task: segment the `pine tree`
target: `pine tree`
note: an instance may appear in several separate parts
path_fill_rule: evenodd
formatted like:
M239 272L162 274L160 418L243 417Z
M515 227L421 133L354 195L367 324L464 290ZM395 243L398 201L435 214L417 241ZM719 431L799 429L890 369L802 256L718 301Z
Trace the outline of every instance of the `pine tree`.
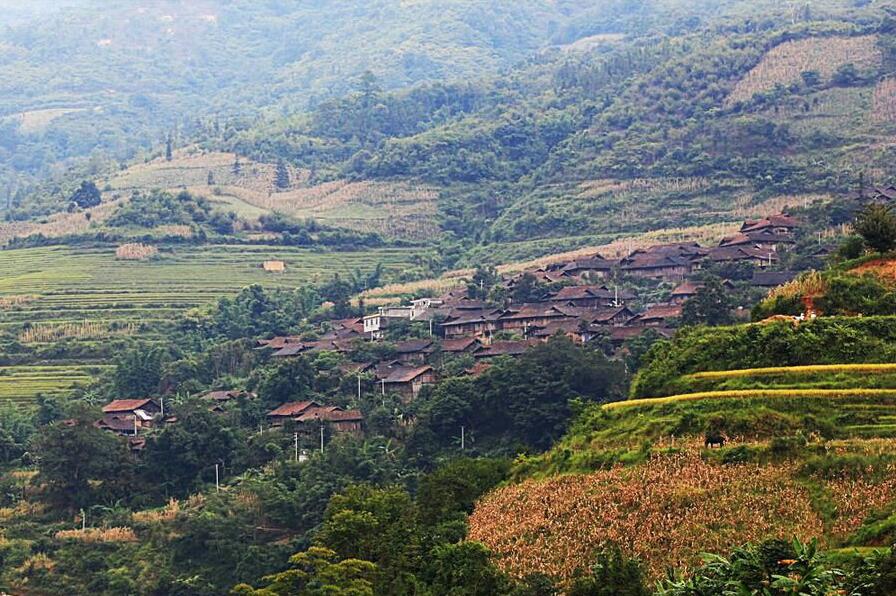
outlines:
M209 169L207 176L207 184L208 186L212 186L215 184L215 180L213 172Z
M242 167L240 161L239 156L237 155L234 162L232 167L232 171L234 175L239 175L241 172Z
M281 190L285 190L290 188L290 178L288 169L284 161L279 159L276 168L276 187Z
M166 145L166 154L165 152L166 161L172 161L173 157L173 139L170 133L167 138Z

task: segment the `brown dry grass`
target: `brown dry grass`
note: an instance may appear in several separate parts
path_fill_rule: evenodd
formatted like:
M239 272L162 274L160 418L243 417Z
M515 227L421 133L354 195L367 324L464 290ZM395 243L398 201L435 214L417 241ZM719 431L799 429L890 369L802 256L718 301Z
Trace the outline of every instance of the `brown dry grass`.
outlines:
M16 295L10 296L0 297L0 310L9 310L17 306L21 306L37 300L39 297L35 295Z
M873 274L882 280L889 282L896 282L896 260L886 259L877 259L864 263L850 271L858 275L863 275L867 273Z
M430 238L439 231L436 216L437 190L431 187L402 182L367 181L355 182L339 180L310 185L310 171L289 167L291 188L282 192L276 185L276 166L240 157L241 173L233 173L234 153L200 153L193 148L177 152L171 162L160 159L131 167L109 181L116 190L137 190L155 188L174 190L184 189L213 201L235 203L234 209L245 218L252 218L269 211L279 211L300 219L312 218L331 225L366 232L379 233L389 237L417 240ZM208 185L209 171L214 176L214 185Z
M896 122L896 78L892 77L887 77L878 83L875 88L873 96L872 119L876 122L882 123L887 122Z
M818 297L824 295L827 289L827 285L824 280L823 276L817 271L811 271L802 275L791 281L772 289L768 294L767 299L771 300L779 298L786 299L796 297Z
M111 528L90 528L74 530L65 530L57 532L54 536L57 540L68 540L81 542L90 544L103 543L112 543L133 542L137 542L137 537L132 528L126 527L113 527Z
M119 246L116 250L116 259L120 260L137 261L145 261L151 259L159 254L158 248L141 243L128 243Z
M41 234L47 237L58 237L86 232L93 224L100 224L109 219L114 212L126 199L108 198L99 206L79 212L70 213L66 212L54 214L38 222L6 222L0 223L0 246L4 245L14 238L22 238L33 235ZM91 217L89 221L84 213L90 213Z
M877 68L881 64L882 55L877 45L877 38L873 34L854 37L823 37L784 42L767 52L758 65L751 70L736 86L725 102L728 107L738 102L750 100L755 94L772 90L777 84L786 85L800 81L802 72L813 70L819 72L823 80L830 79L837 69L845 64L852 63L862 72Z
M174 521L179 513L182 511L180 503L177 499L171 498L165 507L158 509L134 512L132 516L133 523L146 524L168 522Z

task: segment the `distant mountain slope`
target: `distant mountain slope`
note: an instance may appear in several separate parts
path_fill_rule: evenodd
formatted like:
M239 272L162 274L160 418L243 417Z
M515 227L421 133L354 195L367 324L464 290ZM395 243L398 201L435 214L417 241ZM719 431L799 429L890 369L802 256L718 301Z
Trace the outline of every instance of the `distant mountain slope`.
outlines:
M171 148L196 147L207 153L235 152L267 165L283 160L304 177L301 192L343 184L350 189L388 189L380 199L359 197L321 207L315 194L271 202L234 188L227 199L238 212L276 209L390 234L386 205L400 205L403 214L427 219L410 236L443 241L462 267L484 259L523 259L659 229L713 225L805 203L808 196L828 200L858 185L892 177L896 105L896 24L884 6L831 0L801 7L770 2L567 2L494 3L483 0L393 3L324 2L287 10L205 0L183 9L165 3L154 5L154 15L116 21L119 31L86 26L105 44L80 47L89 55L107 55L110 72L126 63L140 65L150 46L158 63L121 76L156 91L105 94L129 106L121 109L34 103L26 114L7 117L17 164L35 168L62 155L93 152L90 163L19 198L16 219L61 210L80 178L112 178L118 169L94 149L97 136L125 153L143 140L151 149L140 162L164 157L166 139L143 120L149 113L165 124ZM175 77L167 94L158 91L153 76L180 64L191 80ZM185 108L197 115L177 127L166 116ZM294 44L282 36L300 27L309 31ZM375 76L348 76L350 69L372 66ZM250 111L250 118L217 118L212 114ZM419 69L410 49L431 61L431 68ZM159 46L136 44L141 32ZM264 34L247 32L255 17ZM162 186L191 186L186 180L171 180ZM91 79L81 77L87 97L91 92ZM119 130L133 131L125 144ZM363 204L363 217L350 213ZM406 87L413 80L437 79Z
M492 0L404 1L394 0L291 2L201 0L137 3L121 0L106 2L81 0L56 4L43 2L27 9L10 5L0 33L0 186L14 174L46 174L54 164L73 157L122 158L161 141L176 127L188 132L198 116L253 114L261 108L304 109L308 103L343 94L357 85L359 75L370 69L385 88L396 88L427 80L466 79L494 73L549 44L554 34L566 31L571 19L590 3L584 0L499 2ZM62 110L40 127L20 126L33 115L48 110ZM602 18L611 18L621 11L610 4Z

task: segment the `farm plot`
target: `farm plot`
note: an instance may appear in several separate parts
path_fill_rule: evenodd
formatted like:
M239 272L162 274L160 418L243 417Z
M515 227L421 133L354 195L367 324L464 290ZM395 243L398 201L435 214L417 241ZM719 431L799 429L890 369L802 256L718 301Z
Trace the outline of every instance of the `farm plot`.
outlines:
M323 252L297 248L260 245L216 245L210 246L162 248L160 259L151 262L115 260L115 247L49 247L0 251L0 329L25 344L37 348L62 340L79 343L86 353L92 353L90 344L100 339L126 335L149 341L160 340L183 311L235 294L248 285L257 284L270 288L295 288L303 284L325 281L336 273L345 275L357 269L367 273L382 263L386 278L408 268L415 254L413 249L382 249L363 252ZM0 372L0 399L27 401L40 394L58 396L69 394L73 387L91 381L93 368L75 365L52 367L22 367ZM261 263L270 258L286 262L286 271L275 274L264 272Z
M51 397L64 397L70 394L72 390L79 386L87 385L108 366L102 365L36 365L30 366L0 367L0 403L27 404L40 395Z
M80 323L101 318L104 323L112 322L169 320L179 312L230 295L251 284L287 288L326 280L336 273L345 274L356 269L369 272L382 262L387 276L403 269L412 261L413 251L409 249L386 249L361 252L318 252L306 249L252 245L216 245L164 249L161 260L150 262L116 260L114 248L88 248L54 247L0 251L0 296L32 296L30 300L11 305L0 313L0 324L51 321L57 323ZM269 259L283 260L287 266L284 273L272 274L263 271L261 263Z
M340 180L312 184L310 171L289 167L290 188L279 188L276 183L276 166L239 157L241 168L235 172L234 165L238 158L232 153L203 153L182 151L171 161L158 160L134 166L103 183L118 193L160 188L174 191L185 190L206 198L224 210L233 211L242 218L253 219L273 211L283 212L299 219L311 218L331 226L381 234L386 237L416 241L429 239L438 232L436 213L438 190L432 187L401 181L355 182Z

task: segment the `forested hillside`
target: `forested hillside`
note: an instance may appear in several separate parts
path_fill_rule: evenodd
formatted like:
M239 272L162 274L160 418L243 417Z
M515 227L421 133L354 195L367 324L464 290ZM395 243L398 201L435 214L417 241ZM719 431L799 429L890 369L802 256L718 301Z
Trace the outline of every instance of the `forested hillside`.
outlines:
M91 158L88 166L95 170L111 159L123 159L163 141L168 134L189 135L198 114L210 118L253 117L260 109L291 112L352 89L361 73L372 69L388 89L423 81L478 77L512 64L557 39L561 41L578 34L569 29L572 17L591 4L580 0L503 2L458 0L447 2L378 0L361 4L334 0L307 2L272 2L200 0L193 2L160 1L138 5L125 1L99 2L85 0L71 3L29 3L29 9L13 2L4 12L0 42L0 167L4 181L21 175L54 173L53 163L66 164L71 157ZM612 28L620 9L611 7L601 17Z
M438 217L429 219L425 237L445 240L443 247L466 263L536 256L554 250L599 243L646 230L733 222L832 197L891 175L893 24L885 3L824 2L794 6L748 2L539 2L367 3L363 9L332 1L281 7L235 3L220 6L210 1L182 6L158 4L142 12L122 4L93 20L88 12L64 13L37 26L12 26L3 34L8 53L3 144L7 163L19 177L4 189L16 220L63 209L82 178L93 177L102 186L115 178L116 161L139 150L142 158L162 157L167 149L211 152L232 151L272 168L281 160L294 170L287 211L314 218L322 213L315 203L320 185L368 182L426 189L423 201L438 197ZM30 188L21 176L74 156L92 157L49 182ZM48 44L60 29L80 31L70 44ZM73 65L59 76L46 76L59 61ZM382 218L375 201L367 217ZM78 78L76 94L66 77Z

